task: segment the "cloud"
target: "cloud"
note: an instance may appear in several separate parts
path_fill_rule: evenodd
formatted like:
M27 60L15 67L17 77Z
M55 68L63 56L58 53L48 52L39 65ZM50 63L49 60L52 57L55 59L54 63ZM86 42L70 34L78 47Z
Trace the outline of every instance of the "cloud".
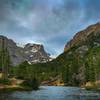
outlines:
M91 0L86 0L88 1L84 0L86 1L84 6L85 10L85 18L86 22L88 20L96 20L100 21L100 12L99 14L100 10L100 0L93 0L91 3Z
M95 22L100 21L100 15L99 10L100 12L100 5L99 7L100 1L98 0L74 0L0 0L0 31L2 35L5 35L9 37L14 39L16 41L25 44L23 43L32 42L45 44L44 45L47 51L51 53L53 55L57 55L63 52L64 45L65 45L67 41L69 41L76 32Z

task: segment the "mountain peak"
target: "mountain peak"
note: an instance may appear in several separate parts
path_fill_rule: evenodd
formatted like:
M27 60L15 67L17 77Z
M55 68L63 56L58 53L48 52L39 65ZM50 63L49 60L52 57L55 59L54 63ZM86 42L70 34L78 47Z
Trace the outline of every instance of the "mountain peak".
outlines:
M100 34L100 23L99 22L93 25L91 25L84 30L81 31L77 33L76 34L71 41L69 41L66 45L64 49L64 53L65 52L71 48L72 47L78 45L83 42L87 40L90 35L96 35Z
M5 41L5 45L8 49L10 55L11 61L13 65L17 65L21 63L22 62L27 61L31 63L41 63L49 61L51 59L50 56L49 54L48 56L48 52L47 54L45 50L44 51L44 46L41 44L35 44L29 43L24 46L24 48L17 46L15 42L11 39L8 39L8 38L4 36L0 36L0 49L2 46L2 39L3 37Z

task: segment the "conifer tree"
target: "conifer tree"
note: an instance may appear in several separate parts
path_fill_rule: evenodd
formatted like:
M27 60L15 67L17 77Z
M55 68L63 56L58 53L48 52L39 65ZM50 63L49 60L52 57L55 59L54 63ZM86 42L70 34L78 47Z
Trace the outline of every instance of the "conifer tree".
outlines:
M2 41L1 52L1 61L2 69L3 77L1 78L5 79L3 80L8 79L9 72L10 64L10 60L9 53L7 47L7 43L5 39L3 38L2 37Z

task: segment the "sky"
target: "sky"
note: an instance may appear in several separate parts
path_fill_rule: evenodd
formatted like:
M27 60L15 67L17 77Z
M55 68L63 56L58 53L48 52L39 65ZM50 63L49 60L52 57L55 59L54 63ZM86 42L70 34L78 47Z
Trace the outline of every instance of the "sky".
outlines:
M51 54L52 57L55 57L62 53L64 49L64 47L69 40L72 39L76 32L80 31L84 29L88 26L95 23L100 22L100 0L0 0L0 35L3 35L14 40L19 45L23 45L27 43L36 43L43 44L45 48L46 51Z

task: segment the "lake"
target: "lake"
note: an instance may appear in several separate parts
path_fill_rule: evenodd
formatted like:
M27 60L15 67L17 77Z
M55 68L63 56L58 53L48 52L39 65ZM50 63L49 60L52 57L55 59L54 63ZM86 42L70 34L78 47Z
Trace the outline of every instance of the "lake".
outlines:
M23 91L20 92L18 91L10 93L0 93L0 100L100 100L100 94L99 92L91 91L87 91L87 90L76 87L60 87L56 86L58 87L54 86L42 86L41 85L40 90L34 91L23 92Z

